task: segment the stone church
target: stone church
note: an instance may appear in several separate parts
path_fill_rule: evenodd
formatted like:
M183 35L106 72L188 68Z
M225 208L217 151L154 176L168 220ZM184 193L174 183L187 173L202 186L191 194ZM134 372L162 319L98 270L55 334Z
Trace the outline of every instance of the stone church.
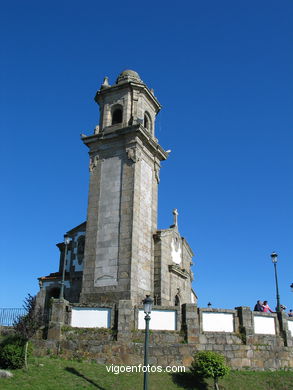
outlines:
M167 160L168 154L160 145L155 135L155 120L161 106L154 94L140 78L137 72L125 69L118 77L114 84L110 85L107 76L95 96L100 112L100 122L91 136L81 135L82 142L89 148L89 161L90 179L88 201L87 220L66 233L70 238L65 260L65 243L59 243L60 259L59 271L39 278L40 290L38 296L47 306L51 297L59 298L63 267L65 267L64 296L70 303L93 304L116 304L120 300L131 300L134 306L140 304L146 295L151 295L158 306L170 306L198 302L192 287L193 274L191 270L193 253L187 242L180 234L178 228L178 211L173 209L173 223L168 229L157 230L159 176L161 161Z
M168 158L168 152L161 147L155 135L155 119L161 107L152 90L147 87L136 72L127 69L121 73L112 86L106 77L95 97L100 109L100 122L91 136L81 135L82 140L89 150L90 183L89 187L87 220L67 232L65 243L56 244L60 252L59 271L39 278L40 288L37 298L38 305L43 307L47 326L42 333L43 338L35 341L40 355L49 349L58 355L62 350L65 356L95 359L98 363L135 365L143 362L145 318L142 301L148 294L155 300L150 323L150 358L153 365L168 366L179 365L190 366L195 351L211 350L224 354L232 368L273 369L293 367L293 321L284 312L264 313L251 311L249 307L241 306L231 309L197 307L197 298L192 288L193 275L191 270L193 253L187 242L180 234L178 227L178 211L173 209L173 224L167 229L157 230L158 204L158 191L160 163ZM81 333L78 328L85 328Z

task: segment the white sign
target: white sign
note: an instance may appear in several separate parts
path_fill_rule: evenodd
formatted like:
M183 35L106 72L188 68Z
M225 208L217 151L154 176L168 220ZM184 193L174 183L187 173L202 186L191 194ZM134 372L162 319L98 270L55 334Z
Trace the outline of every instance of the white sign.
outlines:
M72 309L71 324L72 327L93 328L101 328L99 327L110 328L110 319L111 309L105 308L80 308L76 307Z
M151 319L149 325L150 323L150 329L155 330L176 330L176 311L174 310L153 310L150 315ZM145 329L145 314L143 310L139 310L138 321L138 329Z
M273 317L269 317L257 316L255 314L254 319L254 330L255 334L270 334L274 335L276 334L275 325L275 320Z
M234 330L234 317L232 313L209 313L203 312L202 315L202 327L203 331L218 332L233 332Z
M293 337L293 321L289 320L288 321L288 329L291 333L291 337Z

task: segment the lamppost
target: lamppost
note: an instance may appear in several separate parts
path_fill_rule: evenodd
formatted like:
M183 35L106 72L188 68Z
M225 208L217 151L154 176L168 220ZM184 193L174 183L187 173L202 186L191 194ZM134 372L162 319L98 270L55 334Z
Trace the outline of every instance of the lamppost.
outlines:
M64 287L65 275L66 265L67 249L70 242L70 238L66 233L64 236L64 240L65 248L63 264L62 269L62 276L61 283L60 294L59 299L64 299Z
M146 295L146 297L143 301L144 313L146 314L145 319L146 324L145 327L145 333L144 354L144 381L144 385L143 390L148 390L148 356L149 336L149 323L151 318L150 315L152 308L153 301L150 295Z
M278 285L277 270L277 266L278 256L274 251L271 255L271 258L274 265L275 276L276 288L276 294L277 304L276 311L279 312L280 312L280 299Z
M290 286L291 290L292 293L293 291L293 282Z

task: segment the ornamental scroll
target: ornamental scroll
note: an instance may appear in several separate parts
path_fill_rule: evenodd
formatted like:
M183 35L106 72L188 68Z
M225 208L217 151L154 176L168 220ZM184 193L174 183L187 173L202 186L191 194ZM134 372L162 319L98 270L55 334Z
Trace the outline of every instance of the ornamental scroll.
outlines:
M134 163L138 162L141 158L141 152L135 147L131 147L133 148L130 148L126 150L127 152L128 159L132 160Z
M92 172L93 170L97 165L99 158L99 157L100 156L96 155L90 158L89 171Z

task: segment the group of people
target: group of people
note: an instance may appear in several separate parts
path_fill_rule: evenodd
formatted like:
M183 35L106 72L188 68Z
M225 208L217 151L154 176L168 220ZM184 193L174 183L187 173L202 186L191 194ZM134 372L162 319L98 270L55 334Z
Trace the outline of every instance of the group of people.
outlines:
M269 312L273 313L274 311L269 307L268 302L267 300L266 302L266 300L262 302L261 300L258 300L256 304L255 303L254 311L265 312Z
M265 300L265 301L258 300L254 307L254 311L265 312L269 312L274 313L274 311L269 307L268 303L269 302ZM286 310L286 307L284 305L280 305L280 311L282 311ZM293 310L291 309L288 313L289 318L290 317L293 317ZM276 310L277 312L277 309Z

